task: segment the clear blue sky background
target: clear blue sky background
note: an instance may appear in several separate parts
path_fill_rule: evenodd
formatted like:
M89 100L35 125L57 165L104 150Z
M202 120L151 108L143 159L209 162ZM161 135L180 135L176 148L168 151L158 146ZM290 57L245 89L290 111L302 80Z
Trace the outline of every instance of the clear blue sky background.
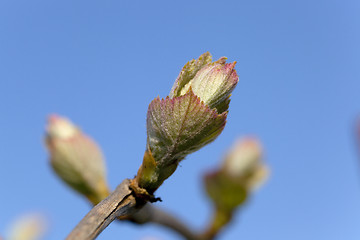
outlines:
M225 151L237 137L250 134L260 137L266 151L265 159L272 171L271 178L251 199L235 218L233 224L222 233L221 239L250 239L302 240L306 239L357 240L360 235L360 200L359 155L355 140L355 123L360 113L360 2L356 0L317 0L291 1L285 0L229 1L32 1L2 0L0 7L0 234L4 234L8 226L17 216L30 211L41 211L49 217L51 227L46 239L63 239L90 208L86 200L73 192L60 182L49 167L47 154L43 141L47 114L56 113L69 117L101 145L107 160L109 182L113 188L125 178L134 176L142 160L146 138L145 118L148 105L155 96L166 97L182 66L188 61L209 50L215 58L227 56L230 61L237 61L239 84L233 94L227 126L223 134L215 142L187 158L178 170L157 192L164 202L157 204L176 214L197 229L204 227L211 213L211 206L203 191L201 179L203 171L216 167ZM136 227L128 223L113 223L98 239L141 239L147 235L164 239L180 239L176 234L157 226Z

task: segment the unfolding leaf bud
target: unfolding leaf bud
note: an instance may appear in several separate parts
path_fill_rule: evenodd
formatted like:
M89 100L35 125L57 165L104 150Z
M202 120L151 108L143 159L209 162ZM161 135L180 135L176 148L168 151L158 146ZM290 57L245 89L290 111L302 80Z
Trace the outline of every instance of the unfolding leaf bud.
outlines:
M249 194L253 189L261 184L267 176L268 171L265 165L261 162L262 150L258 141L251 138L246 138L237 142L236 142L232 149L229 151L221 168L214 172L210 173L205 176L205 186L209 196L217 207L226 211L231 211L244 202L247 198Z
M196 60L194 60L185 65L174 85L170 93L170 97L177 97L186 94L189 90L191 88L195 95L199 97L210 109L216 108L218 113L221 113L228 110L230 100L229 98L231 94L238 82L238 76L235 69L234 69L236 62L232 63L226 63L226 57L222 57L218 60L214 62L210 62L212 58L210 53L205 53Z
M192 60L185 65L179 75L171 91L169 96L164 99L157 98L152 101L149 106L147 116L147 148L144 157L143 164L138 173L137 178L140 187L147 189L150 192L154 192L162 183L166 179L176 170L178 163L182 160L189 154L197 150L216 139L225 127L227 112L230 100L229 98L238 81L238 77L234 69L235 63L229 64L225 64L225 58L221 58L217 61L212 63L210 53L205 53L196 60Z
M72 188L85 196L94 204L96 204L109 195L109 189L106 180L106 175L103 156L100 149L92 139L83 133L67 119L56 115L49 116L49 118L46 130L46 144L50 154L50 161L51 165L59 177Z

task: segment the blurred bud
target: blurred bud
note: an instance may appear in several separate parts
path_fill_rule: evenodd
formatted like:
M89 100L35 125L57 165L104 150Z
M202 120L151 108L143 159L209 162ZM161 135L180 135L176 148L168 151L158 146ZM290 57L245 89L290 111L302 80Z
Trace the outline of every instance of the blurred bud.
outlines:
M144 157L143 163L137 174L137 181L140 187L144 188L151 193L155 191L162 183L166 179L175 171L180 161L184 159L187 155L197 150L216 139L225 127L227 112L230 100L229 98L238 81L237 75L234 69L235 64L225 64L225 57L211 64L211 54L205 53L196 60L193 60L186 64L179 75L170 93L170 96L164 99L157 98L152 101L149 106L147 116L147 148Z
M228 211L232 211L246 200L249 194L253 189L261 184L265 179L267 177L268 171L264 164L261 162L262 150L258 140L247 138L237 142L228 153L225 158L223 165L218 171L205 175L205 186L208 194L218 208Z
M42 239L47 229L47 224L44 216L39 214L29 214L21 217L14 222L11 227L8 236L7 240L38 240Z
M89 137L83 133L67 119L56 115L49 116L49 118L46 130L46 141L50 156L50 161L53 168L59 177L75 190L84 195L94 204L96 204L109 195L109 189L106 182L106 176L103 156L97 144Z
M246 138L241 140L238 140L226 156L222 170L228 175L233 178L243 182L246 187L251 190L256 188L262 184L266 178L268 174L268 170L265 165L261 162L262 154L262 148L260 144L256 139L250 138Z

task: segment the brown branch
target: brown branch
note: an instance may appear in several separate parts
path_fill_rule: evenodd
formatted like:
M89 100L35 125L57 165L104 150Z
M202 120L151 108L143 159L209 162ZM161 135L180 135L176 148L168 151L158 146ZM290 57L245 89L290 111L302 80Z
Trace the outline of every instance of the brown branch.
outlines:
M138 224L142 224L153 223L160 225L176 232L182 236L187 240L212 240L216 239L221 231L231 220L232 214L223 212L218 209L215 210L214 215L206 229L201 232L197 232L189 228L189 226L184 223L174 216L166 211L156 207L151 204L146 204L143 208L138 211L125 219L129 220Z
M220 208L215 208L215 210L211 221L208 225L207 229L202 233L201 238L202 239L207 240L211 240L216 239L219 234L227 224L231 221L232 217L232 212L227 212L229 211L218 209Z
M205 232L199 234L191 229L185 224L171 214L148 203L144 205L145 201L141 199L137 201L134 192L129 187L131 184L131 180L125 179L109 196L94 207L78 224L68 236L65 240L90 240L94 239L113 221L117 218L120 220L129 220L138 224L153 223L166 227L176 232L188 240L207 240L214 239L219 232L223 225L218 226L218 222L213 222Z
M186 225L178 219L169 213L154 206L150 204L146 204L142 209L135 213L130 216L129 220L139 224L151 223L155 223L168 228L178 233L188 240L197 240L201 237L198 235Z
M66 239L69 240L91 240L96 238L115 218L135 213L138 209L136 200L129 188L130 182L132 180L125 179L109 196L94 207L79 223L68 236Z

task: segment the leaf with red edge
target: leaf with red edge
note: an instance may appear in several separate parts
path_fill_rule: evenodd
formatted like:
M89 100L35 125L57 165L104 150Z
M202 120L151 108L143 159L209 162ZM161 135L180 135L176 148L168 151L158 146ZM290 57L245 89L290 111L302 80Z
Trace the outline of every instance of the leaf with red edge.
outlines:
M148 145L157 164L164 166L176 163L184 159L186 155L199 149L214 140L222 131L226 123L227 111L219 115L215 109L211 109L200 100L190 89L186 94L179 97L162 99L157 98L150 103L147 116L147 125Z

